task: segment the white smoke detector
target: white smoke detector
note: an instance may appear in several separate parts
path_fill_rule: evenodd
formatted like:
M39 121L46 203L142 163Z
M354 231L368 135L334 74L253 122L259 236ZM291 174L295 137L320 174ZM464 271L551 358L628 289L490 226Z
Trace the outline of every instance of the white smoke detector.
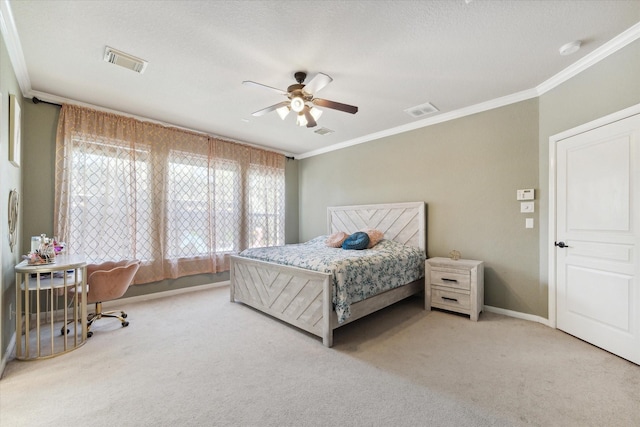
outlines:
M581 40L577 40L567 43L561 47L560 47L559 51L560 55L566 56L572 54L576 52L580 49L581 45Z
M105 62L108 62L113 64L118 65L136 72L142 74L146 68L148 64L148 62L134 56L112 48L108 46L106 46L104 57Z

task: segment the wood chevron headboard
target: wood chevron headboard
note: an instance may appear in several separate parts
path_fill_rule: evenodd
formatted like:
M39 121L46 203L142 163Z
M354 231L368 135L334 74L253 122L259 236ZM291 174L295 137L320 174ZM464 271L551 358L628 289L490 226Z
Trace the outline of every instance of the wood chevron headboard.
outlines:
M328 230L329 234L339 231L343 231L350 234L366 228L372 228L384 232L385 238L409 245L419 247L426 251L426 227L425 202L407 202L401 203L362 205L334 207L327 207Z

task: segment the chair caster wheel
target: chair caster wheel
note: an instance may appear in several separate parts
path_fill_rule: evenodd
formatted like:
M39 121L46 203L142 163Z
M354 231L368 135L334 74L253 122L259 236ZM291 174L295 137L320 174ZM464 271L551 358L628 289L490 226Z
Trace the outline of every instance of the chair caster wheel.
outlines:
M127 327L129 324L129 322L127 321L123 322L122 323L122 327Z
M128 317L127 313L122 313L121 316L123 318L127 318Z
M93 333L92 331L88 331L87 334L87 338L88 338L92 337Z

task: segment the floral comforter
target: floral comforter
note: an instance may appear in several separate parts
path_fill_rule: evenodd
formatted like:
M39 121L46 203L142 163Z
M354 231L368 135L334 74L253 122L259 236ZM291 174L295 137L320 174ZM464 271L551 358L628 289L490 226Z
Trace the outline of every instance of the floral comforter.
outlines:
M305 243L273 247L253 248L242 251L239 256L333 274L333 301L339 324L350 317L350 304L357 302L424 277L424 268L425 252L419 248L405 245L389 240L382 240L373 249L357 250L348 250L328 247L324 244L328 236L319 236Z

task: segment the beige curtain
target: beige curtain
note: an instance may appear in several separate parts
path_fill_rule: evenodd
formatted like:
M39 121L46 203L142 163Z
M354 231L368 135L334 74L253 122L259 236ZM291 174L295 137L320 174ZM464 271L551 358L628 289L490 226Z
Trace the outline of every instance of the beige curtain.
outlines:
M84 254L89 262L136 258L143 261L134 283L144 283L194 274L226 271L229 267L228 255L250 247L284 244L284 156L279 154L186 131L103 112L64 104L61 111L57 130L54 227L57 237L66 242L69 252Z

